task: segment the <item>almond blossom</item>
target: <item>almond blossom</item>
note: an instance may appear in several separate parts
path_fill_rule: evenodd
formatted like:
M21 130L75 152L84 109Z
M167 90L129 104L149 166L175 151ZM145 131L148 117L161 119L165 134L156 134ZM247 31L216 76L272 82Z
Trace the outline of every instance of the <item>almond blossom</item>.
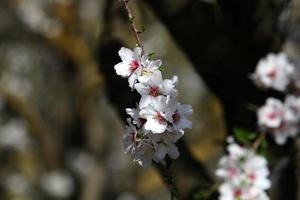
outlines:
M260 60L256 68L256 70L252 77L258 85L267 88L271 88L280 91L285 91L290 83L292 79L292 75L294 72L294 66L289 62L287 57L286 54L282 53L276 54L271 53L267 55L267 57Z
M119 75L125 78L128 78L129 85L132 89L133 87L139 77L146 77L150 74L159 69L160 65L161 65L161 61L157 60L156 61L152 61L148 59L148 55L144 54L142 54L142 50L140 47L136 47L133 51L127 48L123 47L119 50L119 52L118 53L122 61L114 66L114 68L116 71L117 75Z
M179 152L176 143L184 134L184 129L192 127L192 122L187 118L192 114L193 110L190 105L182 104L177 101L177 91L176 86L178 82L178 77L174 76L170 79L163 79L161 71L159 69L161 65L161 60L150 60L146 54L142 54L141 48L138 47L133 51L123 47L119 52L122 62L115 66L116 73L121 76L129 79L129 85L132 89L136 89L141 96L141 98L136 108L126 108L126 112L131 117L126 121L128 122L123 139L123 144L125 149L125 153L130 155L134 161L145 167L150 166L152 162L166 164L165 159L167 157L174 159L179 158Z
M268 98L265 105L261 107L258 111L258 124L261 130L266 131L270 133L275 137L275 141L278 145L282 145L286 143L288 137L295 137L298 132L299 122L300 118L299 113L300 106L298 98L292 96L288 96L284 103L274 98Z
M158 96L146 107L142 109L141 108L140 116L145 119L147 120L144 125L144 129L150 131L151 131L155 134L156 133L162 133L166 131L169 124L173 119L173 115L174 115L177 108L177 101L173 98L169 100L164 96Z
M222 157L219 162L219 167L216 171L216 175L224 181L221 185L219 189L220 195L220 200L237 200L241 199L246 200L260 200L269 199L264 190L269 189L271 184L269 178L268 180L269 171L267 167L267 162L265 158L261 156L255 154L255 152L249 149L240 146L237 144L233 143L228 146L228 155Z

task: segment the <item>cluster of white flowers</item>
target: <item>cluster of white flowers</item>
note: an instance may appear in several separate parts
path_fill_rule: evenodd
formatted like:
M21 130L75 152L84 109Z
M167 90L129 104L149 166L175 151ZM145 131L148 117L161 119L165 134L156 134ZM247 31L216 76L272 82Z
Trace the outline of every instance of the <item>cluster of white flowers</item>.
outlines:
M263 157L255 154L253 150L242 147L235 143L231 143L227 149L229 154L221 158L219 162L219 167L216 171L216 175L224 181L219 188L220 196L219 200L268 200L269 198L266 193L265 190L270 188L271 183L268 178L269 172L266 159Z
M270 53L267 57L260 60L256 68L255 72L252 76L257 85L266 88L271 88L280 91L285 91L293 79L292 76L294 72L294 66L289 62L287 57L286 54L282 53L276 54Z
M131 117L127 119L128 124L123 140L125 149L125 153L130 154L134 160L143 166L150 166L153 160L158 163L164 164L166 155L175 160L180 155L175 144L184 134L184 129L192 127L192 123L186 118L193 113L191 105L180 104L177 100L177 93L176 86L178 82L177 75L169 79L163 79L160 69L161 65L161 60L151 60L147 54L143 54L141 47L136 47L133 52L129 49L122 47L118 53L123 61L114 66L116 73L124 78L128 78L129 86L137 91L142 97L136 108L127 108L126 112Z
M276 144L282 145L286 143L288 137L295 137L298 132L300 117L300 98L296 96L290 94L286 96L286 97L284 102L274 98L268 98L265 105L260 108L257 113L258 119L258 123L260 130L272 133L275 138ZM296 86L298 84L293 76L295 70L295 66L289 62L287 57L285 53L274 54L270 53L265 59L260 60L257 66L256 71L253 76L256 83L260 86L267 88L271 88L282 92L286 92L290 88L297 89L290 86Z
M259 126L262 131L266 131L272 134L275 138L276 143L280 145L284 145L288 137L294 137L297 135L299 126L300 116L300 98L293 96L287 96L284 102L274 98L268 98L265 105L261 107L258 111L258 122Z

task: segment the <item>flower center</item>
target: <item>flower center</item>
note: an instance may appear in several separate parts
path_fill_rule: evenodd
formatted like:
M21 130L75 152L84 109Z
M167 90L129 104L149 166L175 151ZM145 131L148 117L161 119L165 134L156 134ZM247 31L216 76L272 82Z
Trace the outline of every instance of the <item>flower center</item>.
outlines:
M174 123L178 123L178 121L179 121L181 117L180 115L176 110L175 115L174 113L172 117L174 122Z
M154 97L158 96L160 93L159 88L156 86L152 86L154 87L151 87L149 91L149 95L153 96Z
M277 73L278 72L274 69L267 74L267 75L269 78L274 79L276 77Z
M161 112L156 112L156 114L155 119L159 121L158 122L162 124L163 123L165 122L165 118L159 113Z
M230 177L232 177L236 175L237 174L237 170L234 168L229 168L228 171Z
M242 194L242 192L240 188L236 188L238 189L235 189L233 193L234 193L234 197L237 198L239 198Z
M250 173L248 176L248 178L252 181L254 181L256 179L256 175L254 173Z
M137 60L133 60L130 64L130 68L131 72L134 72L139 66L139 62Z
M277 118L277 113L275 112L271 112L270 114L269 112L268 118L271 120L273 120Z

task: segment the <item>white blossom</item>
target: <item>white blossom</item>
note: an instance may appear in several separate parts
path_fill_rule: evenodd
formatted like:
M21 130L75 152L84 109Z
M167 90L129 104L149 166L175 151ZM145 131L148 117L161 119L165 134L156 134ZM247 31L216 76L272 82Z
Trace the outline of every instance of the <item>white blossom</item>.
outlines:
M299 126L298 124L300 119L299 114L299 99L292 96L288 96L283 104L280 100L272 98L268 98L265 105L261 107L258 111L258 123L261 129L270 133L274 136L275 141L278 145L282 145L286 143L288 137L294 137L297 135Z
M135 84L135 87L138 92L143 96L143 95L155 97L161 95L167 95L174 91L175 86L173 81L168 79L163 80L161 72L158 70L154 72L149 76L149 79L139 79L140 83Z
M131 117L127 120L128 124L123 137L123 142L125 153L131 155L133 161L137 162L141 165L147 167L151 165L153 161L159 163L166 164L165 158L168 157L175 159L179 157L179 152L176 143L184 134L184 129L192 127L192 123L187 118L193 111L190 105L181 104L177 102L177 93L176 86L178 82L178 77L174 76L170 79L164 79L159 69L161 65L161 60L150 60L147 54L142 54L142 50L138 47L133 51L123 47L119 52L122 62L115 66L116 73L121 76L128 78L129 85L132 89L136 89L141 96L139 103L136 108L127 108L126 113Z
M281 124L283 120L284 112L284 107L283 103L279 100L274 98L268 98L265 105L261 107L258 111L258 122L260 126L265 126L271 128L278 128Z
M171 129L173 129L176 131L182 131L182 130L187 128L190 129L192 128L192 123L187 117L191 115L193 112L192 106L191 105L183 104L178 103L178 106L175 112L172 116L172 123L173 125Z
M72 177L67 174L67 173L63 171L58 170L56 171L52 171L47 174L44 175L41 180L41 186L42 188L47 194L56 198L67 198L71 196L74 191L74 183Z
M177 103L176 99L173 98L169 99L167 97L163 96L159 96L157 97L152 99L151 103L149 103L147 107L141 109L140 114L141 117L147 120L144 125L144 129L148 131L152 131L154 134L157 133L162 133L166 131L167 130L168 122L171 122L173 119L173 115L174 115L177 108Z
M281 91L285 91L292 79L292 75L294 72L294 66L289 62L287 57L286 54L282 53L276 54L271 53L267 55L267 57L260 60L253 75L253 77L257 84L263 87L275 89Z
M228 155L222 157L219 162L219 167L216 171L216 175L224 181L221 185L219 189L220 195L220 200L236 200L240 199L247 200L258 200L269 199L265 193L265 190L270 188L270 180L268 179L269 171L267 167L267 162L265 158L261 156L255 154L252 150L239 146L238 144L233 143L228 145Z
M27 128L25 123L21 119L15 118L17 119L13 119L0 127L0 146L1 146L5 148L10 148L22 151L23 150L28 147L30 141L29 140L27 133Z

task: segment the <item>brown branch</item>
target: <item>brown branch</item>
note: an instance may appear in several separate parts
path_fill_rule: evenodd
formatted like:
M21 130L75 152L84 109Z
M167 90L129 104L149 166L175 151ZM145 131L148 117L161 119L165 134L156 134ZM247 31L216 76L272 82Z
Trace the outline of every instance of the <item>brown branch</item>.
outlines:
M54 169L59 167L59 156L58 146L51 135L49 128L36 108L36 106L28 102L24 99L9 91L1 87L0 88L0 93L4 100L11 108L13 110L23 118L26 120L29 125L32 135L39 143L42 150L42 156L47 167Z
M252 146L252 148L255 152L256 151L262 142L265 138L266 136L266 132L261 132L263 133L260 133L259 137L255 140Z
M142 41L139 36L139 32L137 28L136 27L134 19L134 17L131 10L129 6L129 0L123 0L128 17L130 21L131 27L134 34L136 40L139 47L141 47L142 51L142 56L144 53L144 49Z

